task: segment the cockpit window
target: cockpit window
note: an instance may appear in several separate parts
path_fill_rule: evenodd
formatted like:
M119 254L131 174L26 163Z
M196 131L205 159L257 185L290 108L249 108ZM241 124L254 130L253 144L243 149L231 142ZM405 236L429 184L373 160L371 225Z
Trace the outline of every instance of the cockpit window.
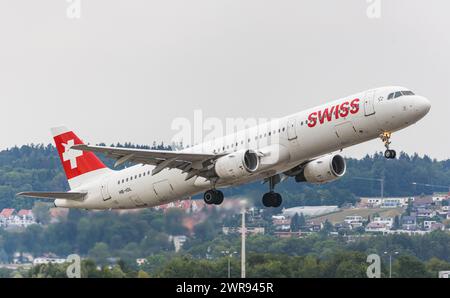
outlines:
M407 96L416 95L411 91L397 91L399 92L394 92L389 94L387 99L389 100L392 99L402 96Z

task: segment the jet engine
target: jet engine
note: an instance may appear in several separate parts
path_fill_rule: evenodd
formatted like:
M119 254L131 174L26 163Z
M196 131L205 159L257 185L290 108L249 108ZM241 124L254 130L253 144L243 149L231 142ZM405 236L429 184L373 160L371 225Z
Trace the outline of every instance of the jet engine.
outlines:
M337 155L328 155L314 160L306 164L301 172L295 176L295 182L306 182L319 184L324 183L330 182L340 178L345 174L346 170L346 163L344 158L340 155L336 154Z
M241 151L234 152L220 158L216 161L214 169L217 176L223 179L234 179L242 177L248 176L253 173L258 169L259 165L259 158L256 152L252 150L239 150Z

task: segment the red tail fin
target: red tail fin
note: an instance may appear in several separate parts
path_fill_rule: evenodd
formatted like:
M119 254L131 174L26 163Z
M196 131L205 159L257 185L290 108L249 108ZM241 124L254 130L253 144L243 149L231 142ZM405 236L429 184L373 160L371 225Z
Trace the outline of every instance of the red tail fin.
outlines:
M74 179L89 173L102 169L106 169L106 167L101 160L97 158L93 152L86 152L72 149L70 148L74 145L84 144L73 132L64 127L57 127L51 129L59 156L71 188L81 184L81 179ZM70 182L76 180L80 180L76 185Z

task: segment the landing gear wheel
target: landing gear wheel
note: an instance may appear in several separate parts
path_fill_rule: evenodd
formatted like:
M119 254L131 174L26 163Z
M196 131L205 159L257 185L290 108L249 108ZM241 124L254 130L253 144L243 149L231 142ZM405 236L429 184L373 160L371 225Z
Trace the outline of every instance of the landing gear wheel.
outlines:
M204 193L204 202L209 205L213 204L218 205L219 205L223 202L224 198L223 192L218 190L212 189L213 190L209 190Z
M213 190L209 190L204 193L204 197L203 198L205 203L209 205L214 204L215 202L215 191Z
M216 190L217 197L216 198L216 202L215 200L214 204L219 205L223 202L224 198L223 192L219 190Z
M389 147L391 143L390 140L391 137L391 133L389 132L383 132L380 136L380 137L384 144L386 148L386 150L384 154L385 158L390 159L394 159L396 156L396 152L395 150L391 150Z
M263 195L262 202L265 207L270 207L272 206L271 201L271 193L266 193Z
M386 150L384 154L385 158L390 159L395 159L396 157L396 152L397 151L393 150L387 149L389 150Z
M274 207L276 208L280 206L282 202L282 198L280 194L273 192L269 192L265 194L264 193L262 200L263 205L266 207Z
M278 193L274 193L274 201L272 205L272 207L277 208L281 206L282 202L282 198L280 194Z

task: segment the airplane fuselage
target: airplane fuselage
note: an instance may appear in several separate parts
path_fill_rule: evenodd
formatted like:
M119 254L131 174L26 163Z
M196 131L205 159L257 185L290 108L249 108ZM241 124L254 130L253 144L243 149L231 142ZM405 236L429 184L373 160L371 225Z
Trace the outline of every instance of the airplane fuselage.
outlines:
M409 90L401 87L384 87L366 91L345 97L320 106L236 132L183 150L184 152L224 154L249 149L259 152L262 162L259 170L244 177L215 181L215 187L230 187L264 179L287 171L313 158L377 138L386 131L390 133L400 130L413 124L425 116L430 108L428 100L423 97L411 94L394 97L396 92ZM55 200L55 206L62 207L97 209L125 209L151 207L190 197L211 188L211 181L202 177L196 176L186 180L186 174L178 169L165 169L152 176L152 171L156 166L144 165L136 165L119 171L105 170L103 174L71 191L86 192L88 196L82 201L59 199Z

